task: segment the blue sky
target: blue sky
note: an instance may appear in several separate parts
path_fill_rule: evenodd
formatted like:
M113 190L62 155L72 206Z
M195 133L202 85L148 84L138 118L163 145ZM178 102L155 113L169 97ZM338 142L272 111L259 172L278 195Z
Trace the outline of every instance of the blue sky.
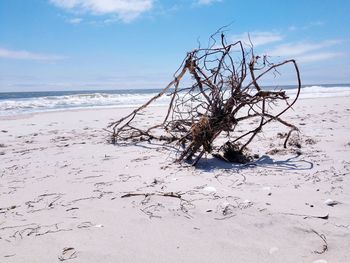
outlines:
M187 52L197 47L198 38L205 46L210 35L223 25L231 24L226 33L228 39L247 41L248 32L256 48L256 53L267 54L279 59L295 58L301 67L303 84L328 83L350 83L350 64L349 60L350 48L350 0L252 0L248 1L236 0L50 0L0 0L0 91L66 90L99 89L161 88L167 84ZM292 84L293 78L287 71L280 84Z

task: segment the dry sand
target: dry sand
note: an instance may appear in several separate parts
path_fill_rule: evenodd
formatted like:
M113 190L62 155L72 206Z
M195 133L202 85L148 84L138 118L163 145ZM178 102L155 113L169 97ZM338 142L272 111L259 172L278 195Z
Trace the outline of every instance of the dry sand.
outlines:
M350 261L350 97L340 98L310 99L299 100L293 111L289 113L291 122L301 129L301 147L281 152L283 140L276 135L283 128L273 124L255 145L253 152L261 155L257 161L249 165L234 165L215 160L208 156L202 160L197 168L172 163L174 150L161 145L144 143L137 145L121 147L106 143L106 132L102 130L108 122L127 113L131 109L113 109L70 111L21 116L0 120L0 262L57 262L67 260L71 262L233 262L284 262L345 263ZM152 115L145 117L144 122L152 122L162 116L163 108L153 108ZM137 196L121 197L129 192L151 194L147 196ZM181 193L181 198L160 195L168 192ZM331 206L324 203L328 199L338 201L337 205ZM268 149L278 149L267 154Z

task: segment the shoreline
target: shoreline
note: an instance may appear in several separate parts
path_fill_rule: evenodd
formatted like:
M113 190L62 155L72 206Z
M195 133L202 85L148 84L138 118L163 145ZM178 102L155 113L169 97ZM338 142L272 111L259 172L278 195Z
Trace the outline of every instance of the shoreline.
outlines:
M93 106L87 107L67 108L57 109L45 111L31 112L19 113L17 114L0 116L0 121L3 120L15 119L32 117L36 115L45 114L50 114L66 112L74 112L102 110L130 109L130 111L131 111L136 108L141 106L143 104L138 104L140 105L121 105L115 106L117 105L109 106ZM328 100L335 100L343 98L350 98L350 96L335 96L331 97L326 97L308 98L310 97L304 98L299 98L297 102L305 100L315 101L315 100L319 101ZM165 108L169 106L166 104L151 104L150 107L153 108Z
M95 109L124 108L132 108L140 106L154 96L150 93L138 93L137 90L132 90L128 93L119 93L120 91L113 90L101 97L99 92L97 98L95 93L89 93L89 91L84 91L87 93L77 94L72 91L67 91L66 94L62 91L60 95L52 95L54 99L48 99L52 96L34 97L30 97L31 92L27 92L29 97L23 97L15 98L17 96L0 99L0 111L7 114L0 116L0 118L11 118L20 115L27 115L51 112L69 111ZM325 98L350 97L350 87L346 86L342 87L334 86L330 87L324 86L307 86L304 91L303 88L298 100ZM160 107L168 105L169 102L163 97L156 103L152 104L152 107ZM294 97L294 89L290 90L286 89L287 95ZM134 104L125 104L125 101L132 101ZM15 113L16 109L23 112ZM86 106L86 104L96 104L94 105ZM67 106L62 108L62 105ZM87 103L89 99L91 101ZM45 93L50 94L50 92Z
M99 106L85 107L73 108L59 109L47 111L36 112L18 113L20 114L8 115L0 116L0 121L3 120L9 120L34 117L34 116L44 114L51 114L68 112L76 112L89 111L87 112L94 111L112 110L123 109L121 110L129 109L130 111L142 105L132 106L125 105L121 105L119 106ZM150 107L160 108L167 107L169 106L165 105L151 105Z

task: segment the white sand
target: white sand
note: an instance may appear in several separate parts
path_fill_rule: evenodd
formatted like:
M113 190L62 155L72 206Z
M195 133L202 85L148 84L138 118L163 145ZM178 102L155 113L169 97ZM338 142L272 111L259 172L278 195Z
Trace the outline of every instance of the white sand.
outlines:
M261 158L252 166L233 165L214 160L209 156L200 163L197 169L172 163L172 150L158 145L145 143L135 146L120 147L106 143L107 132L103 131L108 122L126 114L131 109L115 109L72 111L40 114L24 117L0 119L0 262L57 262L72 257L69 262L231 262L314 262L345 263L350 261L350 97L340 98L312 99L299 100L294 111L289 113L291 122L299 126L303 139L300 157L289 151L266 156L267 146L282 149L283 140L277 138L277 132L283 127L273 124L267 130L263 141L254 143L257 148L252 151L260 154ZM150 193L181 192L183 199L161 196L137 196L121 198L127 192ZM144 120L151 122L162 116L163 108L153 108L153 115ZM328 198L340 202L333 207L323 204ZM329 214L329 219L315 218ZM326 241L328 251L322 251Z

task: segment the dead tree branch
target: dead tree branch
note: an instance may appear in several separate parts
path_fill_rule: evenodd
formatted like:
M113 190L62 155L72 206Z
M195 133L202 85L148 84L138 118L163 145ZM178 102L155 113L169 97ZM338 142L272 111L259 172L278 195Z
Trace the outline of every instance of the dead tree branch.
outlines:
M241 145L236 151L241 154L262 130L264 126L274 121L281 124L289 129L283 146L287 148L287 141L293 131L298 131L297 127L280 117L293 106L299 97L301 86L301 79L299 69L295 60L291 59L278 63L272 63L267 60L267 56L255 56L253 50L253 44L249 49L245 48L241 40L228 45L223 33L218 32L210 38L215 42L207 48L198 48L188 53L179 69L175 74L173 80L158 94L141 106L122 118L109 124L108 128L111 133L111 141L115 143L127 140L148 140L155 139L173 143L182 149L176 161L190 160L194 166L205 153L212 153L215 141L222 135L233 146ZM295 72L297 92L294 98L289 98L283 89L265 90L259 82L269 74L275 74L281 68L290 65ZM169 96L170 100L166 115L162 122L147 128L140 128L136 119L143 114L145 109L162 96ZM256 120L257 125L242 133L237 132L238 125L249 119ZM182 79L188 74L193 82L188 87ZM220 38L217 42L216 38Z

